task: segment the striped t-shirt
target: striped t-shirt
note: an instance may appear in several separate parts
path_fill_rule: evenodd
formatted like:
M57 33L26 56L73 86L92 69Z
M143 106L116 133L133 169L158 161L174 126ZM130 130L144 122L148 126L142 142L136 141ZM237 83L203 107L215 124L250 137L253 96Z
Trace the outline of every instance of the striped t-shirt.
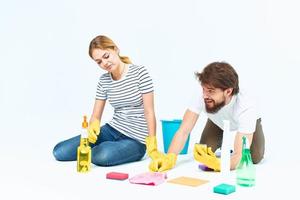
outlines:
M151 78L148 72L144 66L139 66L131 64L128 67L127 73L119 80L113 80L110 73L106 73L101 76L99 82L97 86L96 99L99 100L108 100L114 109L114 114L112 120L108 124L123 134L129 137L137 140L145 144L145 138L148 134L148 129L147 124L144 113L144 109L143 105L142 94L153 92L153 83Z

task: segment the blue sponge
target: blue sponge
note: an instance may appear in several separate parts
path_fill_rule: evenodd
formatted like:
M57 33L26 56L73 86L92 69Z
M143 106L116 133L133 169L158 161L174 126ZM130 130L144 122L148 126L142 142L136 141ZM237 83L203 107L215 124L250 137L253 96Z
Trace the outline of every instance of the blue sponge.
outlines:
M228 195L229 194L236 191L236 189L234 185L231 185L223 183L223 184L218 185L213 188L213 191L216 193Z

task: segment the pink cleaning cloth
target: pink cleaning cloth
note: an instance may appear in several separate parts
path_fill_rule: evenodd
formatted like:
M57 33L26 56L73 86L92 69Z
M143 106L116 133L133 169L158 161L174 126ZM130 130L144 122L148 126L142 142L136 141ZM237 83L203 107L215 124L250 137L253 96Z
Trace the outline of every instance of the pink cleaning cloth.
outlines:
M129 179L129 182L135 184L139 184L150 185L154 186L158 185L162 183L167 179L167 175L165 173L153 172L148 172L140 174L139 174Z

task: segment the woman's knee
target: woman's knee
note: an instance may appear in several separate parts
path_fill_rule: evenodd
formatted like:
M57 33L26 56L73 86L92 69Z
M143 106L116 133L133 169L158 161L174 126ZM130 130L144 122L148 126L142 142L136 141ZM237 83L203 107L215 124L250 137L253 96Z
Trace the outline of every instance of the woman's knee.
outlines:
M92 163L99 166L111 166L111 154L107 149L103 148L100 147L102 146L98 146L98 149L96 150L93 149L92 154Z
M72 161L76 160L77 156L77 148L79 145L80 140L80 136L75 136L77 137L74 137L65 141L63 141L59 143L55 146L53 150L53 154L56 160L61 161Z
M52 152L55 159L59 161L63 161L64 159L64 155L63 155L64 153L63 152L61 143L59 143L53 148L53 152Z

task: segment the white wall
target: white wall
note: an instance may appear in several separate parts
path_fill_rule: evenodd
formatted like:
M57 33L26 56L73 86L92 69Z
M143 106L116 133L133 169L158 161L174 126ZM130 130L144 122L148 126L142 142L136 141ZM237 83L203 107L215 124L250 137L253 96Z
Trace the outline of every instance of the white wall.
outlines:
M39 1L35 0L21 1L1 1L0 12L1 35L0 40L0 89L1 135L5 135L9 141L17 141L15 151L22 147L27 146L45 148L50 151L53 145L61 139L71 137L80 126L82 114L91 114L95 93L96 85L99 76L102 72L88 56L88 46L91 39L97 35L102 34L110 36L119 46L123 55L127 55L137 64L146 65L154 80L157 119L168 118L179 118L183 115L190 97L189 89L197 87L193 73L213 61L227 61L235 67L240 76L241 86L254 92L261 102L264 126L267 139L267 149L269 158L281 159L289 149L296 151L294 144L298 144L299 136L297 125L299 90L298 67L300 63L300 53L299 3L295 0L274 1L268 0L234 1L166 0L138 1L140 0L114 1L87 0L83 1L65 0ZM200 120L192 136L191 144L197 142L204 122ZM110 120L112 110L108 107L105 112L104 121ZM286 151L279 151L283 145ZM157 134L161 134L159 125Z

